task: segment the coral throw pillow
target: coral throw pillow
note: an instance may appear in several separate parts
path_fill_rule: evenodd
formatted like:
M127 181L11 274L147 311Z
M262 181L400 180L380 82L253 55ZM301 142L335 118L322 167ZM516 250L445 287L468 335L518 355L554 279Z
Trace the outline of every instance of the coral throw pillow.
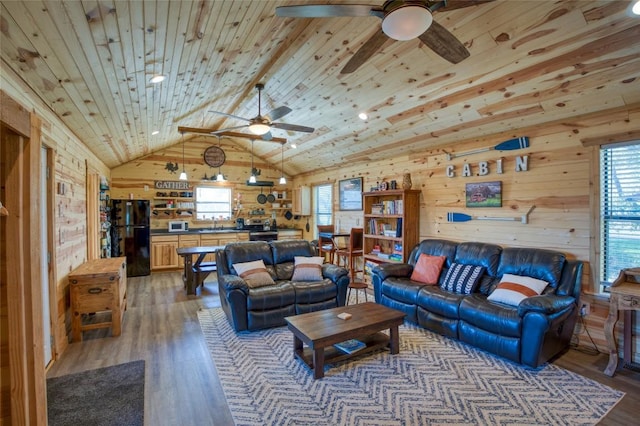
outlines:
M312 257L294 256L294 272L291 281L323 281L322 272L322 266L324 259L323 257Z
M437 284L441 272L446 258L445 256L434 256L423 254L420 255L410 278L411 280L431 285Z
M546 281L541 280L529 277L509 274L504 274L500 282L493 292L487 298L487 300L503 303L514 306L518 306L523 299L541 294L548 284Z
M249 288L256 288L275 284L275 283L268 271L262 260L257 260L257 261L238 263L232 265L240 277L244 279Z

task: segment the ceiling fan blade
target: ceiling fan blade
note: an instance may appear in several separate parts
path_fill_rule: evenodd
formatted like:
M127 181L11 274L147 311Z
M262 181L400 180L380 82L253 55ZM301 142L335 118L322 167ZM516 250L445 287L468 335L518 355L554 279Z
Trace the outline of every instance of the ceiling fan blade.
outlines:
M363 17L370 16L372 10L380 9L375 5L343 4L310 4L304 5L284 6L276 7L276 16L283 17L313 18L334 17Z
M447 0L444 4L444 5L436 10L441 11L447 11L459 9L478 5L484 3L492 2L496 0Z
M210 134L216 134L226 132L232 130L248 127L250 126L248 125L243 125L241 126L237 126L220 129L210 132Z
M344 68L339 72L342 74L346 74L354 72L358 68L372 56L377 51L382 47L384 43L390 39L382 30L378 30L372 37L367 40L347 63Z
M233 118L244 121L250 122L250 119L245 118L238 116L222 112L209 110L208 112L213 113L220 115L227 116L225 117Z
M281 106L281 107L276 108L269 112L266 117L268 119L271 121L277 120L292 112L290 108L285 106Z
M272 122L271 127L280 129L287 130L302 132L312 133L316 130L314 128L298 125L283 123L273 123Z
M449 31L435 21L433 21L430 27L422 34L418 38L426 45L441 57L454 64L458 63L470 56L469 52L459 40Z

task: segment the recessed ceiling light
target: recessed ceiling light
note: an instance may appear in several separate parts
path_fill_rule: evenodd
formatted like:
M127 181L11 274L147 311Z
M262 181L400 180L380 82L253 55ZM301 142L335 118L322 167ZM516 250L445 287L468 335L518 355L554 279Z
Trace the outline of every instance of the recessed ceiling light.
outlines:
M154 136L158 134L159 134L159 130L155 130L152 132L152 136L153 134Z
M293 143L292 142L291 147L294 149L298 148L297 147L297 145Z
M161 82L165 80L166 76L164 75L154 75L150 80L151 83L156 84Z
M361 112L358 116L360 119L364 121L368 119L368 115L364 112Z

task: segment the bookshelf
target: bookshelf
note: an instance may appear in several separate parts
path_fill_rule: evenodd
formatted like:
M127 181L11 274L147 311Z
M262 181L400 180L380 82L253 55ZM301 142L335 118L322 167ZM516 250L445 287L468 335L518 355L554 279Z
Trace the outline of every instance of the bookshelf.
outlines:
M419 238L419 204L420 190L400 190L374 191L364 193L364 237L363 241L365 268L365 281L370 283L370 274L366 272L377 264L391 262L406 262L411 251L418 242Z

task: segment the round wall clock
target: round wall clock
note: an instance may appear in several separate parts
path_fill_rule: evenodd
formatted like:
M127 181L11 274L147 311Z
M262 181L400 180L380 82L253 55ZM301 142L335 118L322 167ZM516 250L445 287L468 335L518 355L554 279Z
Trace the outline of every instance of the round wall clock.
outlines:
M226 158L225 154L223 150L217 146L210 146L205 150L204 155L204 160L206 164L212 167L219 167L224 164Z

